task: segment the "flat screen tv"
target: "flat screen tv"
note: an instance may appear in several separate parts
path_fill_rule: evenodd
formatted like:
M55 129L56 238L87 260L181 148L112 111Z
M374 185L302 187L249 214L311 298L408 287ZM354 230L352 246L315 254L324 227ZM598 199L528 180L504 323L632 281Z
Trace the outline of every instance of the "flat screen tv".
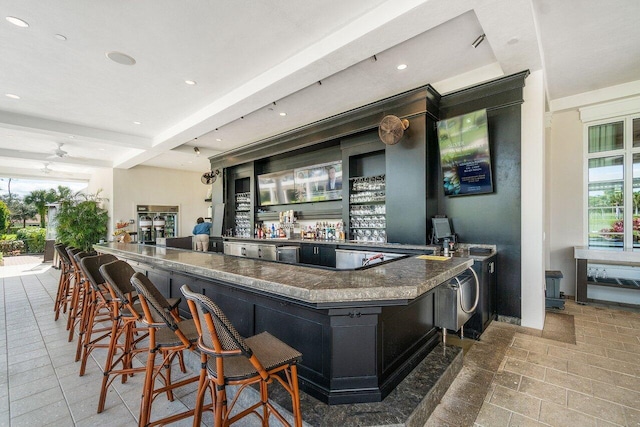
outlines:
M257 176L259 199L259 204L263 206L336 200L342 199L342 161L334 161L291 170L286 170Z
M292 169L278 172L260 175L258 178L259 204L263 206L294 203L296 196L295 192L294 173Z
M489 193L493 192L490 152L486 109L473 112L437 122L438 137L444 192L445 196L457 196Z

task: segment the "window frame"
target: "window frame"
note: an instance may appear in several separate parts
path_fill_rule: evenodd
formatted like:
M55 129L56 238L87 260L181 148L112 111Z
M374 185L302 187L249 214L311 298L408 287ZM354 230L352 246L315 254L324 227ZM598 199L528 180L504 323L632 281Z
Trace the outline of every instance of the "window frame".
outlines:
M640 155L640 146L633 148L633 119L640 119L640 113L611 117L603 119L590 121L583 124L583 192L584 196L583 213L584 245L589 247L589 160L593 159L619 156L623 157L623 214L624 228L622 248L616 247L601 247L606 250L621 250L634 249L633 244L633 160L634 153ZM613 123L623 121L623 148L589 153L589 127Z

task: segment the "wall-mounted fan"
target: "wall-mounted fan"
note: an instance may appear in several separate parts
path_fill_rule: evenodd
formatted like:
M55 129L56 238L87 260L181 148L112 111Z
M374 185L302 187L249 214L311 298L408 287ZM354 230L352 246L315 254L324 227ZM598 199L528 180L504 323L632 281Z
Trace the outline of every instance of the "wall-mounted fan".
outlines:
M201 182L206 185L208 185L212 184L217 180L217 176L221 175L220 174L220 170L216 169L215 171L212 171L204 173L201 178Z
M403 135L405 130L409 127L409 121L406 119L400 119L399 117L392 115L386 115L379 124L379 137L384 144L389 145L393 145L399 142Z

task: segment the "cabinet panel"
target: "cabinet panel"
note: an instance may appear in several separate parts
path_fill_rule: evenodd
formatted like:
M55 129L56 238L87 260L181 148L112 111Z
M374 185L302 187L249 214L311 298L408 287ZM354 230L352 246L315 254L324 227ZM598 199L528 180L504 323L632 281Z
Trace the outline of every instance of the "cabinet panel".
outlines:
M316 246L309 244L300 244L300 263L317 265L318 261L316 254Z
M317 265L336 268L336 254L335 252L336 246L328 244L320 244L316 245L312 244L300 244L300 263L306 264Z
M319 264L317 265L336 268L336 257L335 246L327 245L321 245L317 248L319 248Z

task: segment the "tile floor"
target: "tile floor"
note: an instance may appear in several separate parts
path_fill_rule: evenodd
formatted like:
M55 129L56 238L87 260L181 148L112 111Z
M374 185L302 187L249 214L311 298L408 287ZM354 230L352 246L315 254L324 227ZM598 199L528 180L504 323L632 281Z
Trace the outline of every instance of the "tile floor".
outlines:
M494 321L479 341L465 341L464 367L428 421L426 426L518 426L541 425L564 426L640 426L640 310L623 310L609 307L581 306L569 301L561 314L547 316L544 332ZM78 364L74 362L75 343L69 343L64 318L54 323L52 308L59 272L34 257L15 257L0 268L0 426L75 426L107 425L112 426L136 426L142 377L138 374L123 385L116 381L108 394L106 410L101 414L95 414L103 353L96 351L84 377L78 377ZM182 390L175 402L159 401L154 405L154 413L166 414L181 411L193 402L194 389ZM189 418L173 425L192 425ZM573 315L573 324L565 314Z

